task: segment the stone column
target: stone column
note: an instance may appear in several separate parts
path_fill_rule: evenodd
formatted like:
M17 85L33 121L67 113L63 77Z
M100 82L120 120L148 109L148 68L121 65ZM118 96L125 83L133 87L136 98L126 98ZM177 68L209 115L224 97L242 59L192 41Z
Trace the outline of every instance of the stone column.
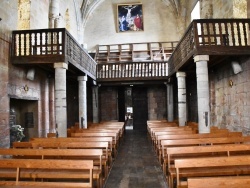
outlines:
M176 75L177 79L178 93L178 112L179 126L185 126L187 121L187 115L186 98L186 82L185 78L186 76L185 72L177 72Z
M99 103L98 96L99 98L98 91L98 86L93 86L92 89L92 98L93 114L93 123L99 123Z
M174 120L174 112L173 97L173 85L171 83L167 83L167 113L168 111L167 118L168 122L173 122Z
M49 28L55 28L55 21L56 19L59 15L59 6L60 0L51 0L50 6L49 9Z
M209 87L208 70L207 63L209 59L209 56L207 55L198 55L194 57L194 61L196 64L196 70L197 84L197 88L198 108L198 117L199 133L210 133L210 115L209 96Z
M42 135L46 137L46 136L49 131L49 82L47 77L44 81L43 95L42 106L43 111L42 112L42 116L43 118L42 123L43 121L42 127L43 125Z
M86 84L87 80L87 76L80 76L78 77L79 87L78 85L79 89L79 127L82 128L87 128L87 93L86 89L87 91Z
M54 132L56 131L55 128L56 130L55 121L55 90L54 92L55 88L55 82L54 78L51 78L50 76L49 81L49 122L50 132Z
M67 137L67 111L66 84L66 71L68 68L68 64L67 64L63 62L61 63L54 63L55 73L55 116L56 126L59 138L60 137Z

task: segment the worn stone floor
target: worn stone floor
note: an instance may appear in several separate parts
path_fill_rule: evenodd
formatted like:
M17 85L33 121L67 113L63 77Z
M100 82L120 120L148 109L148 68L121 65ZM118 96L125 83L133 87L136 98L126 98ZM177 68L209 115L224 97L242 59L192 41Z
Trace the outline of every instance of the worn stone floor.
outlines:
M166 182L163 173L152 146L150 142L147 137L147 132L141 131L130 130L126 130L126 132L122 142L119 147L118 154L115 160L109 176L105 184L105 188L167 188Z

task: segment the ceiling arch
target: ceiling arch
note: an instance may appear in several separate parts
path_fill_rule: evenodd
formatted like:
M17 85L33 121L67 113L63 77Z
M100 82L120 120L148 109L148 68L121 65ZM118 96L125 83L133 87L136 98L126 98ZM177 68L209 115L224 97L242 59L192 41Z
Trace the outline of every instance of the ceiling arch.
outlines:
M89 17L100 4L104 1L106 0L83 0L81 8L81 11L83 23L83 28L85 28L87 21Z

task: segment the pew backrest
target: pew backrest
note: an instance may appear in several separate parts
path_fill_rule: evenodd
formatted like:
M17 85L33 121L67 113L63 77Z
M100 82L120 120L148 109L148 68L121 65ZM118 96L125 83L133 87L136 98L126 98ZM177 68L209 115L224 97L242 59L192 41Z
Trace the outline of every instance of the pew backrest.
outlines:
M93 171L94 165L92 160L67 160L67 162L64 161L66 160L51 160L25 159L0 159L0 169L15 169L16 171L16 176L15 181L0 181L0 186L34 186L34 187L38 186L57 187L60 185L60 187L92 187L93 183ZM75 182L63 182L59 181L55 182L56 181L50 182L34 182L31 174L30 180L21 181L20 174L21 170L23 169L32 169L36 170L36 173L39 173L39 170L46 170L55 171L55 172L59 170L67 170L71 172L79 171L88 171L88 182L79 182L81 181Z
M206 188L245 188L249 187L250 183L250 176L230 176L228 177L215 177L197 178L188 178L188 188L204 188L204 185L206 185Z
M181 185L180 184L180 177L179 172L180 174L181 169L187 169L191 168L194 169L201 168L205 169L203 168L209 169L207 168L221 167L219 168L228 167L238 167L242 166L243 167L250 167L250 155L245 155L241 156L221 157L210 157L198 158L180 159L176 159L174 163L175 168L176 170L177 186ZM196 172L199 173L201 172Z

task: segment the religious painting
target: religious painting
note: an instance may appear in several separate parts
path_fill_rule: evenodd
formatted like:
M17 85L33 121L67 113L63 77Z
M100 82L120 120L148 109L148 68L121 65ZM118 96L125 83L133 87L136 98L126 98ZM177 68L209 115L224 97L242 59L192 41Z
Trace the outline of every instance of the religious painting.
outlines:
M131 32L142 31L144 30L143 23L143 13L142 4L140 3L135 3L131 4L119 4L117 5L118 27L118 32Z

